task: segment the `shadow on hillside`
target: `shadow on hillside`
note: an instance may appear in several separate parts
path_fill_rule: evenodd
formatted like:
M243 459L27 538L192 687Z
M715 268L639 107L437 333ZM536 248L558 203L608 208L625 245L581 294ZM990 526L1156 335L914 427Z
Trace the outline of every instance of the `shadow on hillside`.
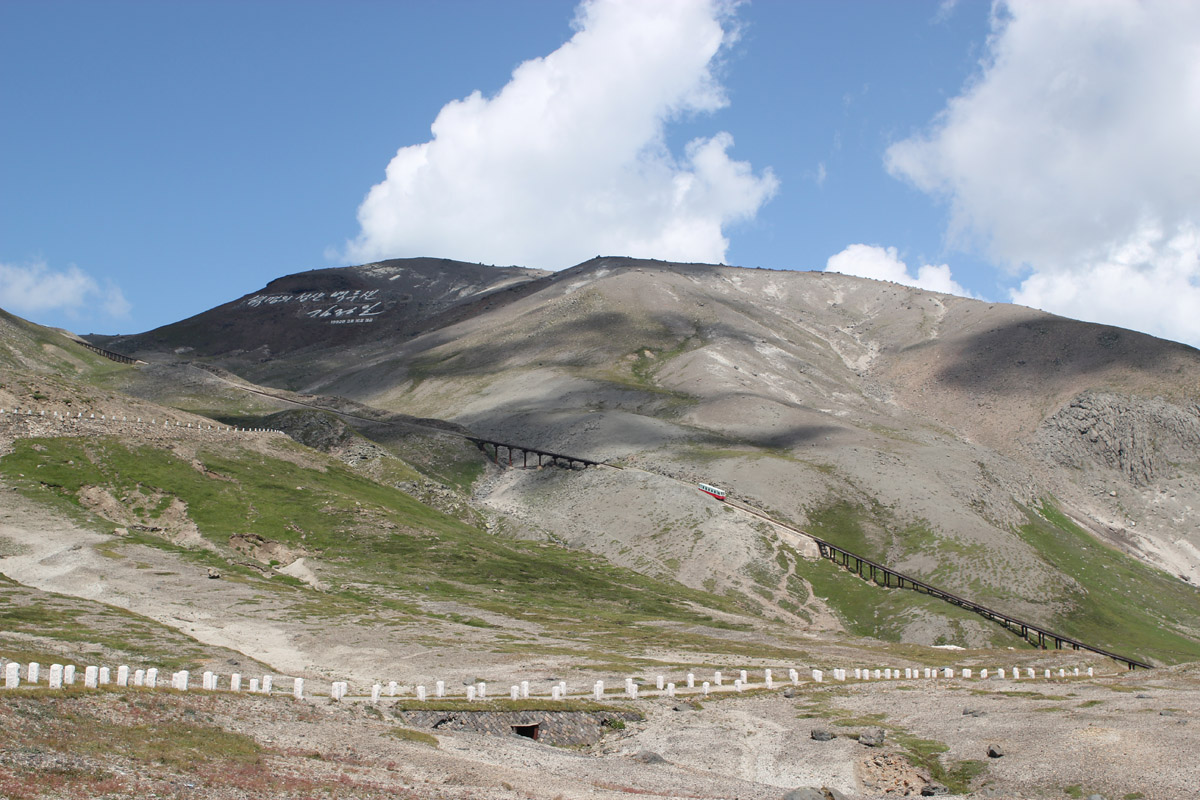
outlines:
M953 362L938 373L938 380L953 387L974 391L1006 393L1025 392L1037 387L1051 390L1074 383L1077 377L1120 367L1145 372L1176 372L1200 369L1200 351L1186 345L1119 328L1053 317L1006 325L983 332L965 341Z

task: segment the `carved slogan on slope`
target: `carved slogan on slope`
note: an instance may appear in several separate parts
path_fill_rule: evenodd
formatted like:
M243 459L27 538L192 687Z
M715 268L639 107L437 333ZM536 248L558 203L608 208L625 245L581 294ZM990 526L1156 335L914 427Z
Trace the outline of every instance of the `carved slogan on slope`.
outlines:
M242 305L249 308L261 308L284 304L301 305L303 315L314 320L327 321L331 324L357 324L372 323L385 312L383 301L377 299L379 290L357 290L317 291L293 294L256 295L246 299Z

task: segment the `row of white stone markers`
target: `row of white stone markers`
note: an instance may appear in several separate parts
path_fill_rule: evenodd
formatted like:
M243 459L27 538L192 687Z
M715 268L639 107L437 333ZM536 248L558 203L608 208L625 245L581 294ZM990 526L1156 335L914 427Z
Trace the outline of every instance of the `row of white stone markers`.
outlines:
M158 420L154 418L145 421L140 416L131 421L125 416L119 417L88 413L86 417L83 412L72 415L53 411L48 415L45 410L37 412L31 409L8 409L0 408L0 415L7 416L47 418L51 419L80 421L85 420L103 422L115 422L159 426ZM164 428L176 428L235 433L262 432L281 433L275 429L261 428L244 428L198 423L181 423L177 421L164 420L160 426Z
M160 681L157 668L133 670L123 664L116 669L115 686L157 688L161 685L180 691L189 691L191 678L187 670L172 673L169 684ZM957 673L953 667L940 668L870 669L857 668L853 670L853 679L862 681L911 679L953 679ZM50 689L62 689L76 684L77 668L73 665L51 664L46 681ZM1002 667L990 674L988 669L978 670L978 679L987 681L992 673L997 680L1027 680L1036 678L1036 669L1012 667L1009 671ZM749 670L741 670L731 684L732 691L740 692L755 686L773 690L776 684L772 669L765 669L761 684L751 684ZM706 697L718 686L724 691L726 676L717 670L711 680L698 683L695 673L686 673L685 686L694 695L698 688ZM84 688L97 688L114 683L110 668L92 665L85 668L83 682ZM248 679L245 690L251 693L273 694L275 676L269 675ZM18 689L22 682L21 664L9 661L4 668L4 689ZM465 700L472 701L487 700L487 684L481 681L465 687ZM665 675L656 675L655 687L659 696L675 697L677 692L677 683L667 681ZM221 676L207 670L202 676L202 690L221 691ZM26 665L24 682L37 686L41 678L41 664L32 662ZM529 680L510 686L509 699L530 699ZM332 682L329 696L332 701L342 701L348 694L348 681ZM631 700L640 697L641 688L634 678L626 677L622 693ZM565 680L551 686L550 699L556 701L569 697ZM243 692L243 675L234 672L228 679L227 691ZM292 678L292 697L303 700L305 683L303 678ZM605 699L605 681L599 680L592 685L591 697L598 701ZM850 679L850 670L834 668L831 675L833 681L844 682ZM447 698L445 681L437 680L433 688L433 698ZM379 702L385 686L376 682L371 689L371 703ZM1082 676L1077 666L1069 673L1064 667L1057 670L1058 679ZM416 685L415 696L420 703L429 700L426 685ZM825 671L813 668L810 679L818 684L825 681ZM799 685L800 673L794 668L788 670L788 684ZM392 680L386 685L387 696L398 696L399 684ZM976 676L972 668L963 668L957 672L960 678L970 680ZM1054 678L1052 669L1043 669L1043 678ZM1086 667L1086 677L1094 677L1093 667Z

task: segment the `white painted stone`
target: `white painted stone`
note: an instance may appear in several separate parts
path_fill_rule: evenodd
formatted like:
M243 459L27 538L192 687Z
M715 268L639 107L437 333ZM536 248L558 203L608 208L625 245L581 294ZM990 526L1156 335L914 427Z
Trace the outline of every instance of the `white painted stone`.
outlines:
M421 702L425 702L426 698L426 687L423 685L417 685L416 690L417 700Z
M559 684L560 691L560 695L564 700L567 696L567 685L565 681L560 681Z
M39 681L40 675L40 664L37 662L30 662L27 666L27 681L32 684L36 685Z
M1080 675L1080 671L1078 667L1075 667L1073 671L1074 676L1077 677Z
M158 672L158 668L150 668L146 670L145 679L145 686L148 688L157 688Z
M675 684L672 682L667 684L666 691L668 697L674 697L676 693L676 689Z
M5 689L14 689L19 688L20 682L20 664L16 662L9 662L5 668Z
M561 699L561 691L559 685L553 685L551 692L551 700L557 701Z
M133 671L132 680L132 685L136 687L140 687L144 685L145 671L141 669Z
M861 668L856 668L854 671L855 675L855 679L861 680L862 678L862 672Z
M435 682L435 698L441 698L445 697L445 683L442 679Z
M663 675L656 675L656 688L660 691L664 689L665 683L665 679Z
M1002 680L1005 679L1006 675L1004 668L998 668L997 672L998 678Z
M924 678L928 679L932 677L932 670L929 668L924 668Z
M476 694L478 699L482 700L486 698L487 685L486 682L480 681L476 685Z
M97 688L97 684L99 669L97 666L86 666L85 673L84 684L86 688Z
M593 688L593 696L596 701L602 701L604 694L604 681L596 681Z
M62 689L63 667L61 664L51 664L49 671L48 683L50 689Z
M64 671L63 676L64 684L69 686L74 685L76 677L76 667L73 665L64 665Z
M741 682L742 682L743 686L747 685L748 681L748 670L741 670L739 674Z
M790 681L793 685L797 685L799 681L799 674L797 670L793 668L789 668L788 672Z
M210 671L206 671L202 673L202 688L205 690L213 690L213 673Z
M953 668L946 667L943 671L943 676L946 678L954 678L954 672Z
M1032 679L1035 677L1035 672L1033 668L1027 668L1026 670L1027 678Z
M1044 677L1048 680L1051 676L1051 672L1049 669L1045 669L1044 672Z
M476 697L476 688L473 684L466 687L466 697L467 701L475 701Z
M238 673L232 673L230 681L230 685L231 691L236 692L242 691L241 690L242 675Z
M632 684L630 687L630 695L631 699L638 699L639 688L637 684Z
M189 687L190 676L189 671L185 670L176 673L177 684L176 688L182 691L188 691Z
M905 678L910 680L913 676L913 670L910 668L905 668Z
M972 676L972 669L968 668L964 668L962 671L962 677L965 679L970 679Z
M99 668L98 681L100 685L108 685L111 681L111 674L109 668L103 666Z
M986 680L989 676L989 670L985 668L980 670L980 678Z
M304 695L304 678L295 678L293 685L293 697L297 700L302 700Z
M258 678L251 678L249 682L249 693L258 693L260 690L260 682Z
M704 696L707 697L710 692L710 682L706 681L702 683L702 688Z
M686 676L686 684L688 688L695 688L695 678L694 673L689 672Z
M394 697L397 695L398 685L396 681L390 681L388 684L388 697Z
M272 692L273 684L273 676L269 674L263 676L261 684L261 691L265 694L269 694Z
M1058 673L1059 677L1060 678L1064 678L1066 677L1066 673L1065 669L1061 668L1060 668Z
M528 680L524 680L520 682L520 695L522 699L529 699L530 693L530 688Z
M371 703L374 704L379 701L382 691L382 684L377 682L372 686L371 695Z
M823 681L824 674L822 670L814 669L812 673L813 680L818 683L824 682Z
M125 687L129 685L130 670L127 665L119 665L117 673L117 686Z
M723 686L723 677L721 671L715 671L713 681L716 686Z
M742 692L743 688L743 682L739 679L735 679L734 684L734 688L736 692Z
M888 680L892 680L892 669L888 668L884 670L884 678Z
M764 672L764 683L767 689L773 689L773 683L772 670L766 669Z
M510 699L514 701L518 700L520 697L520 689L519 685L512 685L510 688Z
M1088 667L1087 670L1087 675L1089 678L1094 677L1094 668L1092 667Z

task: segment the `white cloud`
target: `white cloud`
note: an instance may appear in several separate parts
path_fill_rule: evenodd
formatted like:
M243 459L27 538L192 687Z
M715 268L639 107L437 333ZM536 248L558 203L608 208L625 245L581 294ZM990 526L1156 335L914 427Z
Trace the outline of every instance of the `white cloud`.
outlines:
M587 0L578 7L573 38L550 55L521 64L498 95L487 99L477 92L445 106L434 121L431 141L401 148L388 166L385 181L373 187L357 213L362 231L347 247L348 258L369 260L406 255L429 255L558 269L600 254L622 254L688 261L723 262L728 245L724 230L730 223L752 218L778 187L770 169L756 175L749 164L730 159L733 138L726 132L689 142L681 159L669 152L663 135L667 124L680 117L718 110L729 102L712 72L715 58L735 37L731 3L721 0Z
M977 78L955 97L924 133L895 144L886 153L890 172L949 202L952 238L960 243L980 242L997 262L1014 271L1033 272L1013 295L1022 303L1036 299L1048 310L1095 318L1103 308L1108 322L1135 328L1154 315L1155 304L1172 304L1171 281L1148 281L1146 292L1129 293L1129 302L1106 304L1100 297L1069 300L1068 285L1102 285L1117 298L1122 288L1107 281L1139 281L1139 276L1175 274L1191 261L1176 254L1200 223L1200 25L1200 4L1187 0L1011 0L996 7L988 55ZM1159 334L1200 343L1185 325ZM1139 251L1136 268L1119 254Z
M1188 225L1167 239L1159 228L1148 226L1106 256L1079 269L1037 271L1027 278L1011 293L1014 302L1089 321L1117 325L1200 346L1200 229Z
M73 264L64 271L53 271L43 262L39 261L23 265L0 263L0 307L21 315L35 314L52 311L63 311L76 315L87 308L98 307L111 318L127 317L131 307L119 287L109 282L102 288L97 281Z
M916 275L910 274L908 267L899 257L896 248L886 248L862 244L853 244L828 259L825 271L894 282L926 290L968 297L975 297L968 290L953 280L949 265L924 265L918 268Z

